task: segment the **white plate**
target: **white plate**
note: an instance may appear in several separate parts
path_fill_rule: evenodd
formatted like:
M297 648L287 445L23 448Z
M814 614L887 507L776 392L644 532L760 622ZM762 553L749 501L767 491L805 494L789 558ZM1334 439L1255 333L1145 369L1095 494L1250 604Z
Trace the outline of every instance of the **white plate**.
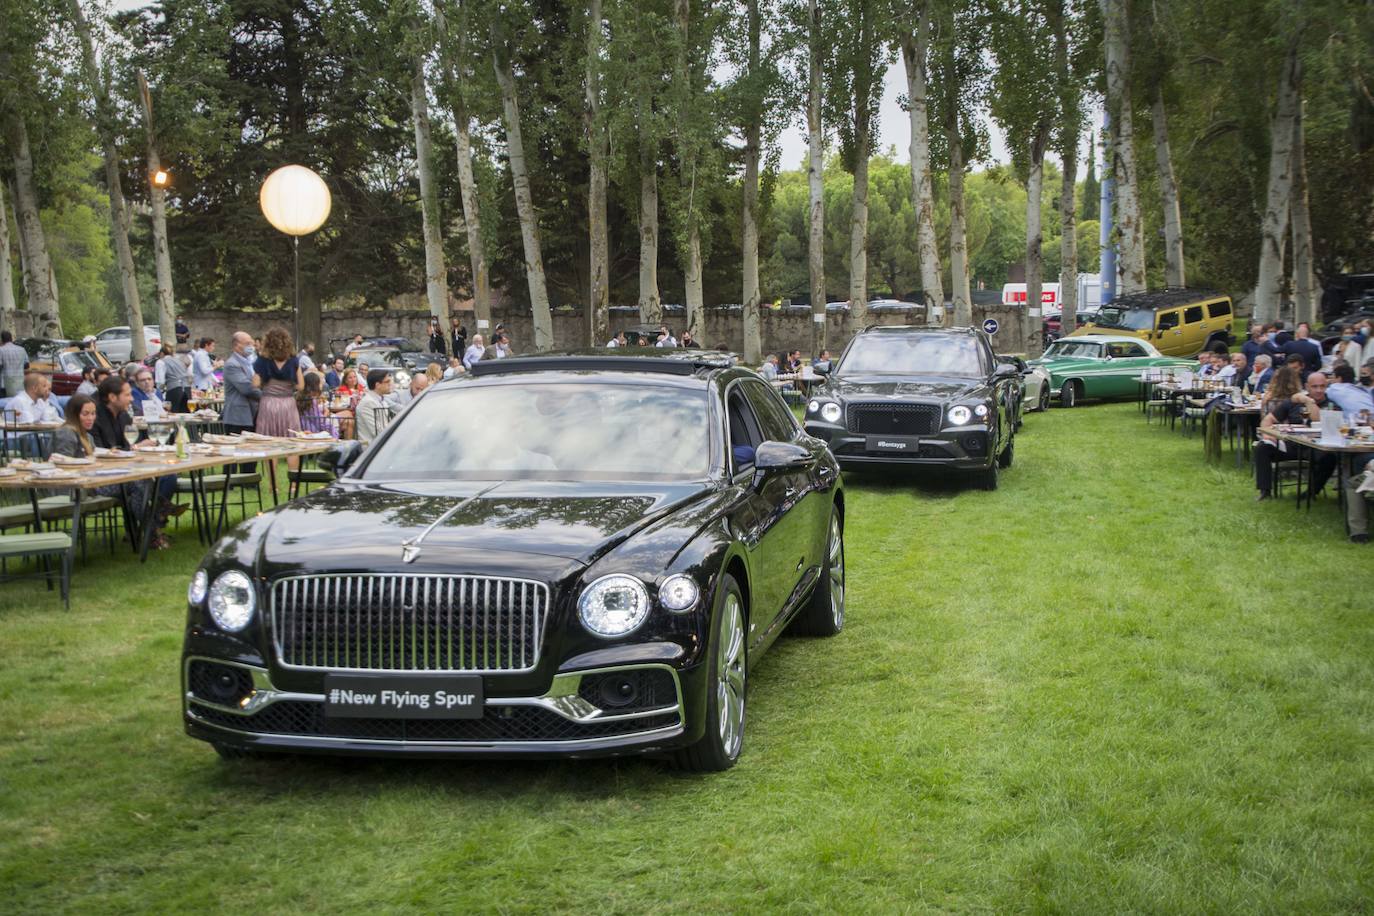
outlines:
M105 460L114 460L118 459L123 460L134 459L138 457L136 453L131 451L110 450L106 449L102 455L98 449L95 457Z
M54 465L69 466L94 464L94 458L88 457L82 457L74 458L61 455L54 455L51 460Z

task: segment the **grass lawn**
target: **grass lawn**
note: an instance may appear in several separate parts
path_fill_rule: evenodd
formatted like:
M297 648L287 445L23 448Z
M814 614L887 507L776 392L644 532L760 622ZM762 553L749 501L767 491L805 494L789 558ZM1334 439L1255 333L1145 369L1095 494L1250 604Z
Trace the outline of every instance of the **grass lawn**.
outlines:
M501 911L1125 911L1370 911L1374 902L1374 550L1346 544L1333 499L1300 513L1287 501L1256 505L1246 473L1204 465L1200 441L1143 424L1133 404L1114 404L1029 416L999 492L850 476L848 629L834 640L785 639L754 671L745 757L725 775L686 776L653 761L414 763L286 757L228 765L180 731L178 663L186 583L200 553L186 527L177 547L140 566L123 554L79 565L71 613L31 582L0 585L0 909L11 911Z

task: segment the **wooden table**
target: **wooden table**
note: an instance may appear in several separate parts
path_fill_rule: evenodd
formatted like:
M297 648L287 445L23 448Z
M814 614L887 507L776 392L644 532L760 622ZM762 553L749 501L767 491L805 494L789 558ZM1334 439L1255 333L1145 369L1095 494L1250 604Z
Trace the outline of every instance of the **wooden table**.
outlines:
M24 470L11 477L0 477L0 489L35 491L39 489L69 491L73 492L72 545L73 556L80 528L82 494L87 491L109 486L122 486L142 481L154 481L165 476L187 474L192 480L192 507L203 535L211 542L223 530L227 517L227 504L233 475L225 471L216 520L211 521L213 515L204 481L205 472L210 469L265 460L269 462L274 498L276 490L275 462L278 458L301 457L322 453L335 445L335 440L272 439L245 442L231 454L192 454L179 460L174 453L137 450L139 457L131 459L97 459L93 465L60 466L79 475L71 478L43 478ZM151 538L153 514L157 505L155 485L149 484L145 505L138 514L140 536L136 545L141 560L145 562ZM126 500L124 507L127 528L134 533L133 517ZM39 516L35 497L35 523Z

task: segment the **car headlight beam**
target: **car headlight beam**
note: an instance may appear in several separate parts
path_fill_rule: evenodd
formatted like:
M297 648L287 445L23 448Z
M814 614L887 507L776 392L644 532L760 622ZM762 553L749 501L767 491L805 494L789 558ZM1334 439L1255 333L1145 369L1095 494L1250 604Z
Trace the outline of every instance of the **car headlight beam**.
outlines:
M229 570L218 576L210 587L208 593L208 605L211 617L219 628L228 632L240 632L251 622L256 608L256 594L252 581L246 573L238 570Z
M648 592L643 583L633 576L614 574L602 577L591 583L583 592L578 601L579 616L585 628L595 635L607 638L619 637L634 631L646 620L650 609Z
M949 421L952 425L959 426L965 425L970 421L972 414L968 407L962 405L958 405L951 408L948 412L948 417Z

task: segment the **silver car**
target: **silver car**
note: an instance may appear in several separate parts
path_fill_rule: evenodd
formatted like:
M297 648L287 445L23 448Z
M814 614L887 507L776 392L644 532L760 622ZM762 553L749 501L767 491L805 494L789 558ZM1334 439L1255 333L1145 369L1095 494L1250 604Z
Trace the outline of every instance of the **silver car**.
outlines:
M129 326L118 326L102 330L96 336L96 346L111 363L118 365L131 360L132 340ZM145 325L143 329L145 344L145 355L151 355L161 347L161 336L159 328L155 325Z

